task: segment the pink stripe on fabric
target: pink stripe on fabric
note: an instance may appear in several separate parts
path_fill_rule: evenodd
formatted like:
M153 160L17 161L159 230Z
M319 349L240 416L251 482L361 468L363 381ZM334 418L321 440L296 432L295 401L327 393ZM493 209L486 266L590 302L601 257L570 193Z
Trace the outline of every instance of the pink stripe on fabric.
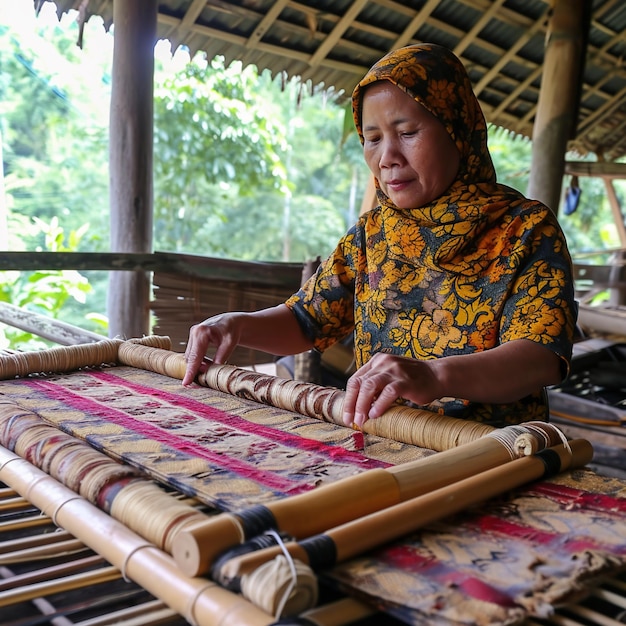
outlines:
M330 458L357 465L366 469L384 467L391 465L379 460L370 459L359 452L348 450L338 445L332 445L312 439L306 438L246 420L236 415L233 415L193 399L132 382L108 372L94 371L88 374L99 379L116 385L125 387L141 395L149 395L160 399L170 404L183 408L204 419L231 426L239 430L259 436L286 446L317 453ZM363 433L354 432L354 441L363 445Z
M105 418L109 422L115 423L136 433L157 441L180 451L206 460L214 465L250 479L264 486L291 494L307 491L313 488L284 478L267 471L257 469L254 465L220 454L216 454L194 443L181 439L171 432L164 430L156 426L149 424L95 401L86 399L66 389L47 381L28 379L24 379L24 384L39 391L49 397L61 401L66 405L92 415Z
M415 573L433 580L447 587L457 587L467 595L477 599L504 607L512 608L518 605L510 595L473 575L465 573L431 555L425 556L404 545L395 545L377 552L376 557L380 560L406 572Z
M483 515L478 520L478 525L481 531L491 534L497 533L509 538L513 537L529 542L533 545L558 546L558 550L564 550L571 554L581 553L587 551L596 551L603 550L608 552L622 554L626 553L626 546L610 546L598 541L592 536L585 537L581 536L571 536L555 531L545 531L493 516Z
M528 490L546 496L564 506L580 509L589 510L593 510L605 512L626 513L626 499L605 494L585 491L575 488L548 482L540 482L528 488Z

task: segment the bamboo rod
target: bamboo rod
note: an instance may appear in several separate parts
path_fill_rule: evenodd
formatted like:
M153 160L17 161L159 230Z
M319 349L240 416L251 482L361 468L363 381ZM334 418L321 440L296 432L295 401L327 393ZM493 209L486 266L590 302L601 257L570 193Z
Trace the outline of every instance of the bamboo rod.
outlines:
M213 364L195 378L198 384L227 393L343 426L343 405L346 392L333 388L328 388L300 381L288 380L229 365ZM463 420L433 413L429 411L405 406L394 406L378 418L366 421L361 429L364 433L383 437L424 448L440 451L467 443L493 431L494 427L469 420ZM125 342L119 346L118 359L121 364L149 370L182 380L187 365L183 354L130 342Z
M4 499L0 504L0 512L4 512L21 510L26 509L31 507L30 503L26 499L19 497L15 497Z
M442 487L548 446L554 446L565 437L557 429L549 424L532 422L525 425L507 427L469 443L415 461L384 469L375 469L319 487L309 492L233 513L223 513L189 525L179 531L172 542L172 554L182 571L189 575L199 575L209 571L217 555L255 535L270 529L284 531L296 539L301 539Z
M51 525L52 521L48 517L39 515L31 516L15 519L0 521L0 533L10 532L32 528L35 528L41 526Z
M113 624L116 626L139 626L143 624L158 624L162 621L172 620L176 615L172 610L166 607L162 601L158 600L151 600L138 605L130 606L119 610L110 612L105 615L93 617L79 622L75 622L72 626L109 626Z
M0 356L0 380L5 380L37 373L52 373L69 372L84 367L91 367L117 363L119 347L124 343L154 346L163 349L171 349L171 342L168 337L152 336L124 341L120 339L105 339L96 342L66 346L54 347L39 351L4 353Z
M582 467L592 460L593 448L588 441L579 439L570 441L568 446L559 445L532 456L523 457L464 479L458 482L334 528L321 535L306 539L301 542L289 541L283 546L293 557L309 565L315 570L329 567L397 539L430 524L527 483L570 468ZM219 575L220 580L228 581L237 580L283 553L279 545L227 560Z
M0 542L0 554L11 552L18 550L57 543L71 538L71 535L64 531L56 530L53 532L43 533L36 535L32 535L25 537L11 539L6 541Z
M112 566L108 566L99 569L31 584L5 591L0 593L0 608L58 593L62 593L120 579L121 575L118 568Z
M241 624L248 626L269 626L274 623L274 618L262 611L240 596L232 593L205 579L190 578L181 574L172 558L55 480L5 448L0 447L0 479L20 493L28 493L33 504L56 520L58 524L102 556L129 579L134 581L186 619L198 626L227 626Z
M35 570L12 576L8 579L0 580L0 592L2 592L17 587L40 582L72 573L103 563L104 559L98 555L94 555L65 562L52 566Z
M75 554L86 550L85 546L78 540L74 538L52 544L38 546L17 550L0 555L0 564L4 565L29 562L48 559L70 554Z

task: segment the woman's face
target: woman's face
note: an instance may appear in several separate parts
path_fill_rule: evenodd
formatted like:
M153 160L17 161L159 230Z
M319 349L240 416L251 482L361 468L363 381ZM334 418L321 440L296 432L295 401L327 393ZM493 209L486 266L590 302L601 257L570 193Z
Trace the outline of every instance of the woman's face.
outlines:
M387 81L379 81L367 87L362 100L362 124L364 155L367 165L378 180L382 190L398 208L406 209L417 208L429 203L443 194L455 179L459 168L460 153L442 123L421 105L395 85Z

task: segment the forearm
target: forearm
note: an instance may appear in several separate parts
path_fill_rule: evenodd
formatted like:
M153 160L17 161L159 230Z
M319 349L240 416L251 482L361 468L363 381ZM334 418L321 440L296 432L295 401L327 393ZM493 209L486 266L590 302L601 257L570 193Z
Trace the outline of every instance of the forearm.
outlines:
M242 313L241 333L239 340L240 345L278 355L286 355L297 354L311 349L313 344L303 333L295 317L289 308L283 304L274 307L249 313Z
M560 360L558 356L545 347L529 340L516 340L484 352L441 359L431 362L439 387L438 397L454 397L466 399L473 402L496 403L505 403L517 400L546 386L560 382L561 377Z

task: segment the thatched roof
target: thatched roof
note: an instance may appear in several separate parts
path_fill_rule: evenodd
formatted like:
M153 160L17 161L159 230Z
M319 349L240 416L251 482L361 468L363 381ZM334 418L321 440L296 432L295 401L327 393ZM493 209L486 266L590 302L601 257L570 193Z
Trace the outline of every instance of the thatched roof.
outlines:
M195 0L164 0L159 2L158 37L170 39L174 48L184 44L193 53L204 50L209 57L222 54L228 61L237 60L292 77L299 76L312 85L320 84L350 93L356 82L377 59L389 50L411 42L424 41L439 43L453 49L464 61L489 122L530 138L539 95L549 2L541 0L412 0L405 2L389 0ZM626 155L626 4L623 0L589 0L593 10L582 84L577 136L570 146L583 154L592 152L609 161ZM83 6L83 16L100 15L107 26L111 24L113 0L56 0L59 14Z

